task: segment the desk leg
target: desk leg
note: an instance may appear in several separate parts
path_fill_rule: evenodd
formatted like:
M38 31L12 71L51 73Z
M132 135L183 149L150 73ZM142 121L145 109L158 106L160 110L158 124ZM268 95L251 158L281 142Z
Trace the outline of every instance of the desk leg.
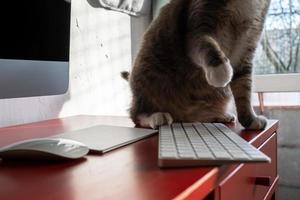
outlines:
M278 193L278 187L276 186L275 190L272 196L271 200L279 200Z

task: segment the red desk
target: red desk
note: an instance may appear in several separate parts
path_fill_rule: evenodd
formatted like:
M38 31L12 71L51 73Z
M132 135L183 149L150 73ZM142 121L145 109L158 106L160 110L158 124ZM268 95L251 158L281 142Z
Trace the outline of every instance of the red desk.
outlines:
M157 135L113 151L101 156L97 155L88 155L85 159L64 162L24 163L17 163L0 161L0 200L7 200L19 199L38 200L56 199L71 200L83 199L85 200L102 199L108 200L113 199L121 200L146 199L204 199L226 199L231 200L238 199L275 199L278 178L277 173L277 158L276 131L278 127L278 121L269 121L267 129L263 131L243 131L238 127L231 127L244 138L267 154L272 158L272 163L268 164L229 165L220 167L207 167L172 169L160 169L157 165ZM128 118L118 117L76 116L62 119L58 119L0 129L0 146L25 139L37 137L45 137L67 131L80 129L99 124L127 126L134 126Z

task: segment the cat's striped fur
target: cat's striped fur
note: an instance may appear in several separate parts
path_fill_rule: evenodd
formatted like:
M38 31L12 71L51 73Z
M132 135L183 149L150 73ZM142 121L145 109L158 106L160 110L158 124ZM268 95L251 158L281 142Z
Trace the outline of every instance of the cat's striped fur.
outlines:
M234 116L225 112L231 94L235 99L239 122L248 129L263 129L266 124L266 119L255 114L251 105L252 59L263 28L264 19L269 5L269 0L173 0L163 7L158 18L154 20L145 34L141 48L134 65L129 80L133 96L130 112L130 116L135 123L142 126L155 127L159 125L176 121L228 122L234 120Z

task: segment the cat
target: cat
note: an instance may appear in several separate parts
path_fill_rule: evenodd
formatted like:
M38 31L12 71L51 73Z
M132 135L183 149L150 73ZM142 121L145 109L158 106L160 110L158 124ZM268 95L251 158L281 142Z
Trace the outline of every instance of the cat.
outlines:
M128 78L132 94L132 100L130 110L130 117L137 126L156 128L160 125L176 122L235 122L235 116L227 112L227 106L232 94L234 98L239 122L247 129L259 130L265 128L267 121L265 117L256 115L251 105L252 61L263 27L270 0L172 0L162 8L158 17L152 22L144 35L142 45L130 74L123 72L123 78Z

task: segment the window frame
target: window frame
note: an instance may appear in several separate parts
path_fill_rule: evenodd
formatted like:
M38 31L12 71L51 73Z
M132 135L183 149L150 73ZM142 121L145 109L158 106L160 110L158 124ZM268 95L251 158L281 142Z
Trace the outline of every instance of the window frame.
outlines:
M254 75L253 78L253 92L299 92L300 90L300 74L298 73L291 73L287 74L274 74L258 75Z

